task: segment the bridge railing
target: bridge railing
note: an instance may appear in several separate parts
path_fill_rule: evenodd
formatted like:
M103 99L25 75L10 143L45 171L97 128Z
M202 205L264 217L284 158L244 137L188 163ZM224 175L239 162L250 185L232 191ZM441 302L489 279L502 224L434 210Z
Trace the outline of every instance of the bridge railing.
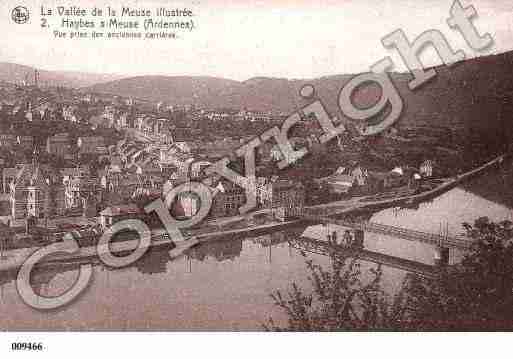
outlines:
M325 216L310 214L304 216L304 218L316 222L327 223L331 223L342 226L349 227L369 232L376 232L388 235L394 235L409 239L417 239L421 241L425 241L435 245L447 245L466 249L470 247L471 243L467 238L460 236L444 236L437 234L382 224L370 222L360 222L360 223L344 220L338 220Z

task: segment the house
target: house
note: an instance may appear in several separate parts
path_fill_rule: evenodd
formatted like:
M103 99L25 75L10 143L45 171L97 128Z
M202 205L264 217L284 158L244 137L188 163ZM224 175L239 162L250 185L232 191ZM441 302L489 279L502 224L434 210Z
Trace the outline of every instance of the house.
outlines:
M413 167L407 166L403 166L403 171L404 183L411 189L417 188L420 183L421 176L420 175L418 169Z
M107 119L103 116L95 115L97 116L91 116L88 120L89 123L93 129L102 128L107 128L109 123Z
M392 171L388 172L369 172L368 181L368 187L377 192L399 187L408 186L411 188L417 186L418 182L415 178L416 178L415 174L418 174L416 169L409 167L405 166L403 167L395 167Z
M60 174L62 177L63 181L67 181L73 179L84 178L86 178L90 177L91 171L90 173L90 168L88 165L85 165L81 166L65 168L60 169Z
M164 183L164 178L160 175L146 174L142 174L144 175L138 175L140 186L139 185L140 188L149 189L161 189Z
M272 182L277 179L272 177L269 181L266 177L256 177L256 197L258 206L266 207L270 206L272 195Z
M124 128L128 127L128 120L127 122L128 116L129 116L127 112L119 112L121 113L117 113L115 117L116 122L116 126L119 128Z
M108 147L106 146L98 146L96 150L95 154L99 156L98 158L100 159L104 158L108 158L109 152Z
M64 106L62 109L62 115L64 120L67 121L74 122L78 122L78 120L75 114L77 110L77 107L75 106Z
M17 167L11 168L7 168L3 169L3 192L7 194L10 190L10 185L16 177L16 176L21 168L22 165L18 165Z
M275 145L270 149L269 156L271 160L276 162L282 160L283 158L282 152L281 151L278 145Z
M177 168L174 164L170 163L163 163L159 162L159 166L162 176L166 178L170 178L171 176L177 172Z
M114 156L110 156L109 159L110 164L108 165L106 169L108 173L121 173L123 168L123 162L121 157L120 156L112 155Z
M32 150L34 144L34 140L32 136L17 136L17 143L21 148L23 150Z
M85 208L85 204L87 199L92 199L94 198L97 203L101 199L101 195L100 188L96 180L88 178L73 178L64 181L65 197L65 206L67 209L76 208Z
M165 128L166 128L168 119L164 118L159 118L154 121L154 124L153 131L155 134L159 134L163 133Z
M223 178L218 183L213 190L213 199L210 216L215 218L218 217L233 216L239 214L239 208L246 203L246 199L245 190L241 187Z
M70 152L70 142L68 133L60 133L53 136L48 137L46 147L47 153L62 157L63 157Z
M402 167L393 167L395 168L390 171L393 173L395 173L401 176L403 176L404 172Z
M421 176L424 177L432 177L433 175L433 161L431 160L425 160L420 166L419 171Z
M315 182L326 185L332 193L339 194L344 194L355 191L362 193L367 193L369 185L369 175L368 171L363 169L359 166L351 167L340 166L331 176L320 179Z
M293 218L301 216L303 213L305 201L305 191L304 186L300 183L288 180L278 180L271 183L271 193L270 208L273 216L278 219L284 221Z
M206 176L205 172L206 168L211 167L212 163L208 161L197 161L199 162L194 162L191 167L191 178L197 179L198 178L202 178Z
M126 127L131 128L135 128L136 124L136 118L133 112L131 112L129 113L121 115L125 117L126 124Z
M367 186L369 189L369 191L376 192L381 192L389 189L403 186L408 184L408 179L397 171L383 172L371 171L373 172L369 172L369 176L367 182Z
M384 188L390 188L399 187L407 184L407 179L403 174L403 172L401 168L393 168L395 169L390 172L388 172L384 178Z
M355 181L357 186L365 186L367 181L368 175L368 171L364 169L363 170L361 166L355 166L351 172L351 176L353 177Z
M135 169L135 173L143 178L154 176L160 177L162 173L160 166L154 161L150 162L138 164L134 164Z
M100 212L100 225L104 228L109 227L118 222L122 220L129 219L136 219L141 217L144 212L135 204L122 204L124 205L111 206L106 208Z
M101 189L97 179L90 178L90 167L85 165L71 168L64 168L59 171L62 178L62 182L64 186L65 202L65 206L67 209L76 208L84 208L86 199L94 197L96 202L101 200Z
M408 186L411 189L418 189L420 186L421 180L422 178L420 174L418 173L413 173L410 177L409 179Z
M369 173L366 184L367 192L370 193L374 193L381 192L385 190L385 178L389 175L385 172L369 171Z
M335 175L349 174L348 173L348 168L344 167L345 166L341 166L339 167L338 167L334 174Z
M267 141L266 141L256 148L257 157L261 163L268 163L272 161L274 157L277 157L276 153L272 155L271 152L274 146L273 142Z
M0 134L0 147L3 147L8 149L12 149L17 143L17 139L15 135L11 134L3 133L4 134Z
M59 181L59 177L49 166L41 166L35 163L22 165L12 182L10 184L10 189L11 215L13 220L22 219L31 216L39 219L46 218L55 215L63 215L65 207L64 190L63 186Z
M121 195L122 197L127 198L132 196L136 190L142 186L140 179L136 174L126 174L114 176L109 184L109 189L111 192L114 191Z
M88 136L84 137L79 137L77 140L77 144L79 151L79 153L84 154L105 154L105 142L103 136Z
M175 164L177 168L177 173L179 178L183 178L190 179L190 170L191 166L194 161L194 158L188 158L183 161L178 160Z
M297 151L307 147L308 145L308 140L303 138L297 137L293 137L289 139L289 141L294 151ZM269 154L270 158L274 161L280 161L284 159L284 156L279 145L275 144L271 149Z
M339 175L333 176L328 180L326 182L332 192L339 194L349 193L352 189L352 188L356 186L356 181L354 177L350 175L341 174Z
M178 150L176 147L167 145L168 146L162 146L159 150L159 161L162 162L171 162L175 160L178 156Z
M194 216L197 212L201 206L201 202L199 198L195 194L188 192L182 192L177 195L177 197L171 207L170 210L174 218L181 219L190 218Z
M154 132L155 126L155 120L152 116L144 115L138 115L136 121L136 128L146 134L150 134L150 133Z
M147 152L143 149L140 149L139 146L134 143L129 142L131 143L126 143L119 146L118 145L118 149L117 154L118 152L119 157L124 164L129 163L134 160L138 159L138 157L145 154Z

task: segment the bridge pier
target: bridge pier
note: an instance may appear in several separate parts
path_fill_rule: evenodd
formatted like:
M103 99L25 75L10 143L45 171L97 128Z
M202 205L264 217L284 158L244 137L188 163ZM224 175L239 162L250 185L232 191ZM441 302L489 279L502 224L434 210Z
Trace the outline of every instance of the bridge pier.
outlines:
M338 235L337 231L332 231L327 233L326 238L327 238L327 242L336 245L340 245L350 247L355 247L360 249L364 249L364 231L361 229L347 229L342 236Z
M328 243L336 245L339 244L337 238L337 233L336 231L332 231L332 232L327 234L327 237Z
M363 249L364 247L364 231L360 229L355 229L354 232L354 240L353 245L359 248Z
M437 246L435 247L434 260L436 266L446 266L449 264L450 252L450 248L447 247Z

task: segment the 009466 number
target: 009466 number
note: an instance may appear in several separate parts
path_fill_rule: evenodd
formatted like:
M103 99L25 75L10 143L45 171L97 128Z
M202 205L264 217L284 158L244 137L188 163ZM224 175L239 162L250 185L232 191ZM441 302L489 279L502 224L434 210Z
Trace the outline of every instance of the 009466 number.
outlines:
M12 345L11 349L14 351L42 351L44 348L42 343L21 342L13 342Z

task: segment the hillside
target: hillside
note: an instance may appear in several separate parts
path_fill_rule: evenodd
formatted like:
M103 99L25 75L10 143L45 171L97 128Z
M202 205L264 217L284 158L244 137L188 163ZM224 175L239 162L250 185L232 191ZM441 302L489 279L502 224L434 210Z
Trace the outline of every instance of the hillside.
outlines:
M90 86L99 83L117 80L123 77L119 75L98 74L79 72L53 71L39 70L39 78L40 84L46 84L52 86L60 86L76 88ZM34 74L35 68L28 66L11 63L1 62L0 65L0 81L3 81L11 83L19 83L28 78L29 83L33 83L34 79Z
M334 75L311 80L292 80L273 78L256 78L241 82L217 78L205 77L138 76L94 85L88 89L95 92L116 94L155 101L164 101L174 104L182 105L191 103L212 108L224 108L228 107L288 113L304 103L297 93L300 87L308 82L315 85L317 92L332 114L340 115L337 104L339 91L353 75ZM500 116L497 111L506 109L496 104L513 97L513 51L503 54L488 56L464 61L450 68L443 66L436 67L438 75L425 85L413 92L408 89L407 83L411 78L410 73L390 73L405 103L404 121L408 123L445 125L466 122L472 118L492 118ZM366 97L375 97L377 91L363 91ZM363 102L370 102L367 98Z
M189 104L193 103L205 106L221 106L229 102L218 101L221 98L230 100L231 95L240 91L241 83L234 81L220 78L208 77L164 76L139 76L98 84L88 88L88 91L100 93L106 93L149 100L157 102L162 101L166 101L172 104Z

